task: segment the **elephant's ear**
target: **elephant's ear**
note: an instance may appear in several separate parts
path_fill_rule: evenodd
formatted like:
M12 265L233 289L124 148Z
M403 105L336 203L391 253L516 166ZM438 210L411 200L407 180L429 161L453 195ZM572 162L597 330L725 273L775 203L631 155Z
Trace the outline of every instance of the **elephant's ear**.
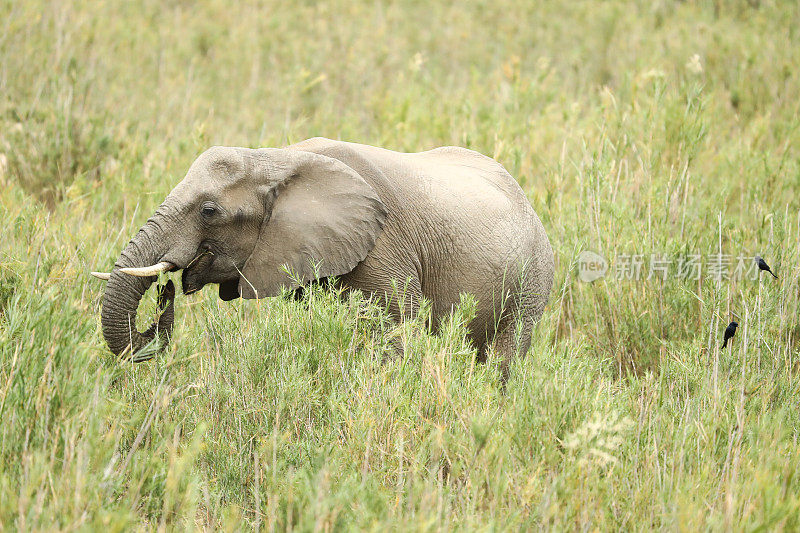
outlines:
M354 269L369 253L382 230L386 215L386 208L373 188L355 171L338 160L313 153L285 149L265 151L255 165L271 176L265 180L271 184L277 172L284 176L264 189L268 198L272 198L272 208L262 224L258 240L241 273L239 292L243 298L260 298L278 295L282 288L291 289L314 279L342 275Z

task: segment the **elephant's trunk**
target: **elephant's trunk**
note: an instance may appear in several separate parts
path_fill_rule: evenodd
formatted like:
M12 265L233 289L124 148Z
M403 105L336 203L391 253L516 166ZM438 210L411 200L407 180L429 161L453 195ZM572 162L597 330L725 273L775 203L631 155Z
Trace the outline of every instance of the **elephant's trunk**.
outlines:
M174 316L174 288L170 282L159 296L159 311L161 315L144 333L136 329L136 314L141 298L152 283L156 280L156 276L138 277L121 272L120 268L148 266L158 262L166 252L168 247L162 227L163 217L157 211L125 248L116 263L107 284L103 299L101 321L103 334L109 348L116 356L133 357L134 362L151 358L156 353L137 353L157 336L161 339L158 351L163 350L167 345L172 332Z

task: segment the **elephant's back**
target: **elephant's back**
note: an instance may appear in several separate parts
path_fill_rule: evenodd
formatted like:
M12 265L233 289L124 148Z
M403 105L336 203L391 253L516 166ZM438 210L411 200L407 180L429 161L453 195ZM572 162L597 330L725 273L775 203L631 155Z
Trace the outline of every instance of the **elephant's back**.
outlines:
M477 239L482 242L491 241L496 247L523 252L528 244L532 243L541 224L520 186L499 162L473 151L456 147L446 147L403 156L415 170L417 185L428 207L425 211L437 226L449 230L452 235L470 241ZM492 250L498 254L502 250Z
M510 208L532 213L532 209L519 185L498 161L466 148L449 146L416 153L405 153L372 146L317 137L294 144L287 148L313 152L335 158L349 165L374 187L381 197L387 196L388 203L399 202L397 208L412 209L418 204L433 203L438 204L445 203L463 211L471 208L484 209L493 202L499 209Z
M506 199L515 207L525 210L532 210L520 186L499 162L478 152L460 147L448 146L418 153L404 154L405 158L422 168L429 177L444 186L448 193L455 193L468 197L473 194L484 194L493 190Z

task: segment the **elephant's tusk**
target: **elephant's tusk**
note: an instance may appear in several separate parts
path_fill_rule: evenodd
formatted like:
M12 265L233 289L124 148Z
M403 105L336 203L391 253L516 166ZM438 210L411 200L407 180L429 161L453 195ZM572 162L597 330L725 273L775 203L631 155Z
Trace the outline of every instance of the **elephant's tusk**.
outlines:
M110 273L91 271L91 275L99 279L106 281L110 279Z
M121 268L120 271L127 274L139 277L148 277L156 275L161 272L169 270L175 266L172 263L164 261L147 267L131 267Z

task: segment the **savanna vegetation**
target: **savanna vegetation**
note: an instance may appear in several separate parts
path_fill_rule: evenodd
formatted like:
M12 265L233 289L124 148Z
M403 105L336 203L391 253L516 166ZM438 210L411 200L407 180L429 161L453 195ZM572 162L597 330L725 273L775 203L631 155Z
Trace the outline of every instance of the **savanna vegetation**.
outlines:
M63 0L0 2L0 530L102 529L494 530L545 527L560 530L795 530L800 528L800 359L798 315L800 300L800 10L795 2L773 0L623 1L327 2L89 2ZM557 263L555 290L526 357L514 363L503 391L496 361L478 365L463 333L472 308L469 297L438 336L413 323L395 326L357 295L346 298L315 288L300 303L287 298L222 303L212 289L178 299L174 342L154 361L138 365L117 361L105 348L98 321L103 284L86 273L110 268L121 249L203 150L211 145L278 146L319 135L413 152L455 143L495 157L518 179L548 231ZM590 284L578 280L577 256L583 249L601 253L611 265L606 277ZM738 257L764 256L780 277L733 276ZM617 276L622 257L644 257L642 280ZM698 279L674 275L678 260L701 255ZM668 276L646 277L652 254L672 259ZM741 323L730 349L720 350L722 331L733 316ZM393 336L405 340L406 357L381 362ZM730 258L730 277L709 269L713 255Z

